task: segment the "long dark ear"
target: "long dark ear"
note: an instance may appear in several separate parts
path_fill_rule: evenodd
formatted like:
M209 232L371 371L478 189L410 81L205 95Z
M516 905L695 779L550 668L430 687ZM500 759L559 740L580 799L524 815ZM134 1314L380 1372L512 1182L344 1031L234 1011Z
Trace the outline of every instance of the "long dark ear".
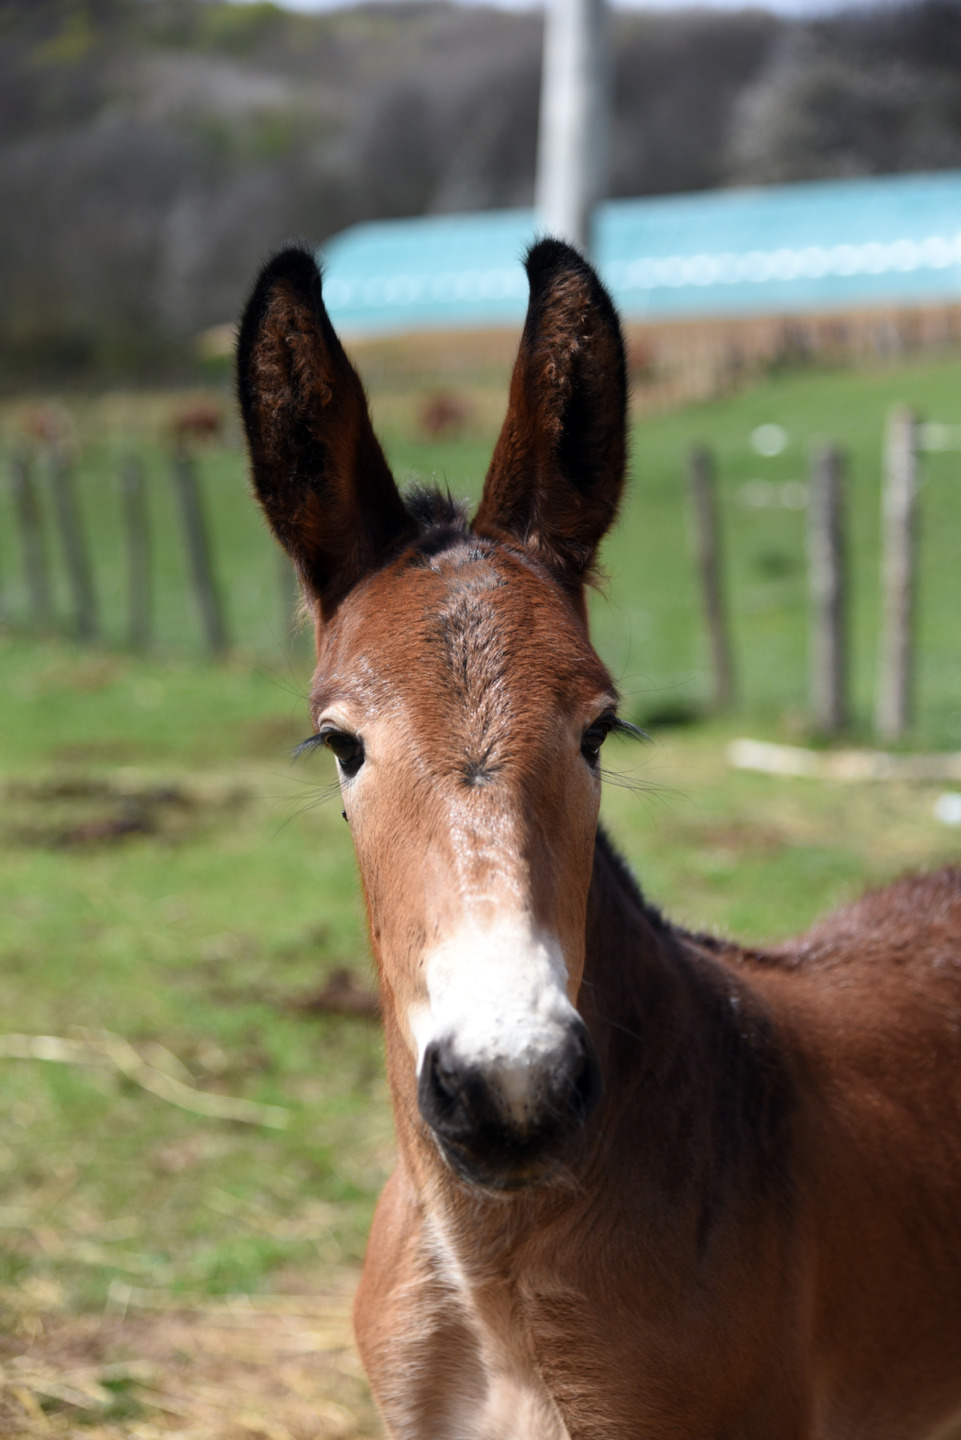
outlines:
M545 240L532 247L525 260L530 289L528 313L512 378L508 412L494 452L474 526L476 533L513 537L534 551L572 590L579 591L593 564L597 546L616 515L625 476L627 386L624 350L619 321L610 297L591 267L574 249L556 240Z
M292 247L278 254L262 271L245 311L238 340L238 394L247 435L257 496L273 531L292 558L309 594L318 599L325 614L412 526L371 425L363 388L333 329L323 303L320 272L310 251Z

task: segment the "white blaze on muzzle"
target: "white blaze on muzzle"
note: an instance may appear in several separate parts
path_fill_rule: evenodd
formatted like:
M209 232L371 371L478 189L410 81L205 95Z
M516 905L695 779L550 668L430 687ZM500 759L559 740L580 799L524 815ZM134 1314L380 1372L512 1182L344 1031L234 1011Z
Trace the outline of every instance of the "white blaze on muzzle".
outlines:
M418 1076L429 1044L449 1045L462 1066L476 1067L498 1091L506 1107L517 1121L523 1122L534 1103L541 1078L550 1069L579 1017L567 994L568 970L558 942L518 917L489 927L465 925L424 957L428 1002L417 1005L408 1018L417 1048Z

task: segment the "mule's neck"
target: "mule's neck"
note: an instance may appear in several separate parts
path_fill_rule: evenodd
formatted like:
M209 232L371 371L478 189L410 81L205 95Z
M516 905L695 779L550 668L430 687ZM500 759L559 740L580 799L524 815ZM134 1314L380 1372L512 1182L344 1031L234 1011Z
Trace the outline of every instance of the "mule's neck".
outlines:
M709 1210L728 1191L777 1185L783 1167L792 1094L791 1063L781 1036L742 963L742 952L694 936L668 923L644 898L628 868L599 827L588 909L586 964L579 1005L597 1046L608 1095L599 1120L604 1134L594 1162L615 1147L620 1163L636 1167L639 1186L659 1188L679 1199L682 1191L696 1193Z

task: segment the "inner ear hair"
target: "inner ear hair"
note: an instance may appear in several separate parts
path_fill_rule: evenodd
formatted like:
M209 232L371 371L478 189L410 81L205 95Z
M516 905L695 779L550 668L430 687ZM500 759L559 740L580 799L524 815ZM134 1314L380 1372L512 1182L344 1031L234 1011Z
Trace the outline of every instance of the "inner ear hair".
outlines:
M533 551L567 584L579 590L594 565L598 543L616 517L626 470L627 372L621 327L613 302L594 270L575 249L557 240L543 240L531 248L525 261L531 291L528 312L511 383L508 411L494 452L474 526L478 533L513 537Z

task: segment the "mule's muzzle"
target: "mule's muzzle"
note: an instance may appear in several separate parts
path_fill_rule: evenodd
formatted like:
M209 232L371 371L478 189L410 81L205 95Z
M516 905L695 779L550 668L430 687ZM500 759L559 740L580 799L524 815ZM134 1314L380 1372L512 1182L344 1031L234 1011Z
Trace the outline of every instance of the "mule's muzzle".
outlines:
M555 1050L531 1065L522 1102L517 1098L518 1066L512 1065L510 1082L505 1081L504 1066L463 1061L452 1039L430 1043L425 1051L418 1084L419 1109L451 1167L460 1178L484 1188L505 1191L519 1189L546 1180L583 1132L584 1124L598 1104L603 1088L596 1052L583 1022L578 1019Z

